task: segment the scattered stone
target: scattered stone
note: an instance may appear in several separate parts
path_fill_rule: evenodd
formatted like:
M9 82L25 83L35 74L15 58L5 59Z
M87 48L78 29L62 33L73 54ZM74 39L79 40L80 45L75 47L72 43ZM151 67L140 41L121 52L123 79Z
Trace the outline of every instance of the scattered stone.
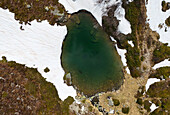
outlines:
M0 80L6 80L2 77L0 77Z
M64 78L64 82L69 86L72 85L71 77L71 73L67 73Z
M109 106L113 106L114 104L112 100L113 99L108 99L108 104Z
M46 11L49 11L49 7L47 5L45 8Z
M31 9L31 5L28 4L28 5L25 6L29 9L30 7Z

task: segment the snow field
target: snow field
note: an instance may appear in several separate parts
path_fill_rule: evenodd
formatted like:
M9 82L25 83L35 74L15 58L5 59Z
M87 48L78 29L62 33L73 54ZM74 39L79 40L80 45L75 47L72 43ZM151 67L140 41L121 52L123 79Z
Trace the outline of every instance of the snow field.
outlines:
M1 13L0 20L0 56L6 56L8 61L15 61L18 63L24 64L29 67L38 68L38 70L46 80L54 84L58 91L59 97L63 100L67 98L69 96L75 97L76 96L76 92L74 88L70 86L67 86L63 81L64 72L61 66L60 56L61 54L61 50L63 39L64 39L67 32L66 26L53 26L49 25L47 21L43 21L42 23L37 23L36 21L32 21L31 26L24 26L24 31L20 31L20 25L14 18L14 14L9 12L8 10L4 10L0 8L0 15ZM50 72L46 73L44 71L45 66L46 67L50 68Z

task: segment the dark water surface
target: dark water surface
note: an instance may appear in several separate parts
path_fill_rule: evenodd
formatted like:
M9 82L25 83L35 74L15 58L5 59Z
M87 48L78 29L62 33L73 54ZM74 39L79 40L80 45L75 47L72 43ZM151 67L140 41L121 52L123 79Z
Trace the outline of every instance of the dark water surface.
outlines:
M119 88L123 81L123 79L122 64L119 56L115 48L113 43L99 25L93 16L88 12L83 11L79 11L78 13L73 14L67 24L68 33L67 34L65 39L63 43L63 49L61 58L62 62L62 65L66 73L71 73L72 81L73 85L77 87L79 91L83 92L86 95L90 96L94 94L99 92L103 92L108 90L112 90L114 88Z

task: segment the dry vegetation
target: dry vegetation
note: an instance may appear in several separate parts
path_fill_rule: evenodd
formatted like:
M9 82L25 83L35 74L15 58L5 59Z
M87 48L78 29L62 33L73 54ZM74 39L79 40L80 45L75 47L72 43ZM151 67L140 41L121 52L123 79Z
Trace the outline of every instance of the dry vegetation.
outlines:
M68 97L67 99L63 101L59 99L58 93L54 85L53 84L46 81L37 70L38 69L29 68L24 65L18 64L12 61L8 62L7 61L5 57L4 56L2 61L0 61L0 113L7 114L5 115L14 114L48 114L63 115L74 114L69 111L69 105L73 103L74 99L72 97Z
M170 27L170 16L165 20L165 24L169 27Z
M63 22L64 21L66 21L66 17L67 13L65 10L64 6L59 3L58 0L24 0L1 0L0 3L0 7L4 9L9 9L9 11L14 13L15 15L15 19L20 21L21 24L24 23L26 24L34 20L38 20L36 21L40 22L44 20L48 20L49 24L54 25L55 23L59 24Z

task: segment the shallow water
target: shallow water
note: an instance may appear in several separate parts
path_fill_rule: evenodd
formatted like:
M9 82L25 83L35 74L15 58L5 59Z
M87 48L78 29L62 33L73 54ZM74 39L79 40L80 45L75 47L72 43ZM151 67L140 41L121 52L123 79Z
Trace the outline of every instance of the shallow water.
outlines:
M122 84L123 80L122 64L119 56L115 49L113 42L111 41L107 35L102 29L94 18L90 13L83 11L73 14L67 24L68 32L66 37L63 43L63 50L61 58L63 67L66 73L71 73L72 81L73 85L78 88L78 90L89 96L99 92L103 92L108 90L112 90L113 88L117 88Z

